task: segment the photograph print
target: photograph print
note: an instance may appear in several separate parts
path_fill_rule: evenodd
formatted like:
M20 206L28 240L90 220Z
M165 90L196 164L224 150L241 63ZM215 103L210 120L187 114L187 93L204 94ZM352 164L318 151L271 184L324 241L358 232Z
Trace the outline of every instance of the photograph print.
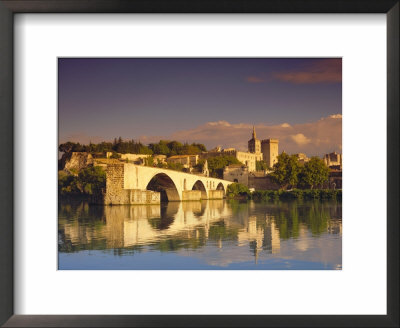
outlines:
M58 63L58 270L342 270L342 58L73 58L61 57Z

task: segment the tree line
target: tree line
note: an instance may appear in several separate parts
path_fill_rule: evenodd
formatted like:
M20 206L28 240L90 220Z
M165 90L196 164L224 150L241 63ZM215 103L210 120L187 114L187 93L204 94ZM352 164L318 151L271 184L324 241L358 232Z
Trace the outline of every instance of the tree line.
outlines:
M59 145L59 151L64 153L77 152L102 153L110 152L126 154L126 153L139 154L159 154L168 156L179 155L195 155L207 151L204 144L196 143L188 144L190 143L183 143L176 141L161 140L157 143L151 143L147 145L142 144L140 141L130 140L123 140L120 136L119 139L115 138L113 142L89 143L87 145L68 141Z

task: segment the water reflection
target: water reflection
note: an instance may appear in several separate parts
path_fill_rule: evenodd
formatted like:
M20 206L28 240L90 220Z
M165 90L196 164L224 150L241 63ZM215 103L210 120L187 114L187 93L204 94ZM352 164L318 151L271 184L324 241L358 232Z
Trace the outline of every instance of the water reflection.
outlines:
M179 255L180 259L191 258L213 266L228 266L234 263L246 263L251 266L271 259L303 261L320 263L324 268L341 268L341 238L342 230L341 217L341 203L316 201L263 203L216 200L199 202L171 202L160 205L90 206L85 203L59 204L59 253L74 253L87 250L112 250L114 256L131 255L141 253L155 252L160 254L173 252ZM175 268L172 264L167 269Z

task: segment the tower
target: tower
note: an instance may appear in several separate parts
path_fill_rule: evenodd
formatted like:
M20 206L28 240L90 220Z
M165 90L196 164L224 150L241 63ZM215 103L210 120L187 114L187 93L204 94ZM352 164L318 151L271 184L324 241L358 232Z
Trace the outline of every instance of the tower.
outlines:
M252 140L251 138L248 142L248 151L251 153L255 153L259 154L261 151L261 142L256 137L256 133L255 128L253 125Z
M261 141L261 151L263 155L263 159L269 167L273 167L274 164L277 163L278 152L278 148L279 140L277 139L265 139Z
M207 177L209 176L208 161L206 160L203 167L202 174Z

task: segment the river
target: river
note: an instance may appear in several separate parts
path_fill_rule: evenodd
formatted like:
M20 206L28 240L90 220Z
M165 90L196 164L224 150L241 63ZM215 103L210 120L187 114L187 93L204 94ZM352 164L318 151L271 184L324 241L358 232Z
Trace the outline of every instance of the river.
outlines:
M162 269L197 270L201 269L280 270L342 270L342 207L340 202L332 201L288 201L264 202L225 200L210 200L199 202L171 202L158 205L135 205L103 206L89 205L83 202L71 203L59 202L58 239L58 265L60 270L98 269L102 270L139 269L143 270Z

